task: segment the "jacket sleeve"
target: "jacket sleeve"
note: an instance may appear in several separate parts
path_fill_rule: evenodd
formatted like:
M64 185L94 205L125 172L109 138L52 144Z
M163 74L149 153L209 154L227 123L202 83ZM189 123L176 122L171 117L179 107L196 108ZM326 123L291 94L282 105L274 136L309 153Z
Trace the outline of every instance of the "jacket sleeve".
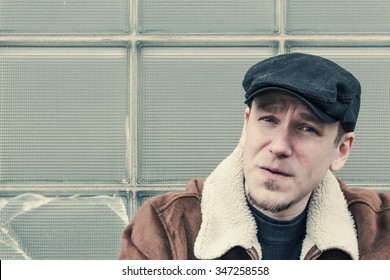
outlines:
M146 260L150 259L155 260L161 260L172 259L172 254L167 234L163 224L158 214L150 202L146 202L139 210L130 224L124 230L121 237L121 246L119 255L119 259L138 260Z

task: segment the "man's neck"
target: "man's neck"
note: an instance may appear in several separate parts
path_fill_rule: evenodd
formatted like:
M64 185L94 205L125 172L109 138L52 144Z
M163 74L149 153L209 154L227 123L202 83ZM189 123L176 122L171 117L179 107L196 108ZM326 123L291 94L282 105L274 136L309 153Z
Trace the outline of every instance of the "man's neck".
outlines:
M292 220L298 216L306 209L309 202L310 196L311 198L311 193L305 197L298 202L297 203L293 202L289 208L282 211L277 212L273 212L265 210L266 209L261 209L255 205L251 204L251 206L255 208L258 211L265 215L274 220L281 221L288 221Z
M262 248L262 259L299 259L302 247L302 245L306 232L306 225L307 209L304 209L304 211L290 221L285 221L275 220L265 215L249 204L249 205L256 221L258 230L257 235L258 240Z

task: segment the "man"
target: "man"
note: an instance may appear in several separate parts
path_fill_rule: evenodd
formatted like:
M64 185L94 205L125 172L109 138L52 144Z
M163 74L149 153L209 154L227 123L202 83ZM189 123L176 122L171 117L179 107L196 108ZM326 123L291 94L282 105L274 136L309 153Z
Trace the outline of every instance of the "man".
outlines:
M365 190L351 189L331 173L340 170L348 159L355 137L354 131L360 106L360 84L352 74L333 62L318 56L296 53L272 57L260 62L250 68L246 74L243 83L247 107L242 135L237 148L205 179L190 180L184 193L171 193L153 198L142 206L132 222L123 232L120 259L390 259L390 196Z

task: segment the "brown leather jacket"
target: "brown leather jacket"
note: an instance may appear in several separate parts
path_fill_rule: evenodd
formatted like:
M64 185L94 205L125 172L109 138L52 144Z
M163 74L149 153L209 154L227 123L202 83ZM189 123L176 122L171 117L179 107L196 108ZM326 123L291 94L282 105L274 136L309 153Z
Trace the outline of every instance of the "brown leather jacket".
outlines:
M120 259L153 259L157 260L176 259L261 259L261 247L256 238L257 229L255 222L247 206L243 189L238 178L243 178L239 163L241 152L236 150L206 180L198 179L189 181L184 193L169 193L152 198L141 207L131 223L122 233ZM379 193L367 190L347 187L328 172L323 182L313 193L308 209L307 234L302 248L301 259L390 259L390 194Z

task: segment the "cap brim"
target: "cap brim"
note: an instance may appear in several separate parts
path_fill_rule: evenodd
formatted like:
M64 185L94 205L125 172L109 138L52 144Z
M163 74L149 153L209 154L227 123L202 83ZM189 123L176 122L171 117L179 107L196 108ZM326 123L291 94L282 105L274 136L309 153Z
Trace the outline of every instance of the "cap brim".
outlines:
M259 90L253 93L246 99L244 103L248 105L250 105L248 103L252 102L253 99L260 94L263 94L270 91L277 90L285 92L294 96L301 100L318 118L324 122L330 124L335 123L338 121L337 120L323 112L313 104L303 97L298 93L282 87L278 87L273 86L269 87L266 87Z

